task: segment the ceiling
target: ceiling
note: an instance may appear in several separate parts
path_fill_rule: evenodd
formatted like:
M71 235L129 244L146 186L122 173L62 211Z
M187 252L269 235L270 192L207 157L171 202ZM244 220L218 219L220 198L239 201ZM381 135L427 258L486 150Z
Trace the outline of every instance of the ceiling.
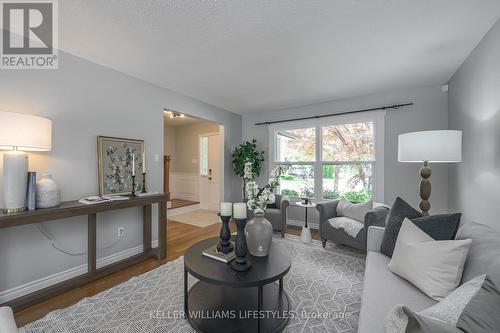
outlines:
M60 49L155 84L237 113L271 110L410 87L446 83L480 40L500 16L500 0L494 0L280 0L267 1L261 0L147 0L65 0L59 2Z

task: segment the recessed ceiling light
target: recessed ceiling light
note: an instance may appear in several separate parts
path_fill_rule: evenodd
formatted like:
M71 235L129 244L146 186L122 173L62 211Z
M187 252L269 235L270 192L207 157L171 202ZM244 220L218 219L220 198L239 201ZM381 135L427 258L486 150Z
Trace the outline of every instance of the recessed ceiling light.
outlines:
M185 116L186 115L173 111L165 111L166 114L169 114L169 117L172 118L178 118L176 117L184 118Z
M183 114L175 111L169 110L166 108L164 108L163 111L164 113L169 115L170 118L176 118L178 117L183 118L186 116Z

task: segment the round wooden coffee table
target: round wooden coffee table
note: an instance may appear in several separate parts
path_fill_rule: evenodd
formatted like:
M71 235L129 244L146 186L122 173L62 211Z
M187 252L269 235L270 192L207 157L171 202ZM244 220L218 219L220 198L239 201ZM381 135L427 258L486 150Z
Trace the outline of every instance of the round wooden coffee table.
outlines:
M210 333L233 332L281 332L287 324L289 317L289 299L283 288L283 278L291 268L291 258L279 244L273 242L269 256L260 258L248 255L248 260L252 261L252 268L246 272L235 272L229 265L201 255L203 251L218 242L220 238L211 238L195 244L188 249L184 257L184 309L188 322L198 332ZM188 278L189 274L200 280L188 291Z

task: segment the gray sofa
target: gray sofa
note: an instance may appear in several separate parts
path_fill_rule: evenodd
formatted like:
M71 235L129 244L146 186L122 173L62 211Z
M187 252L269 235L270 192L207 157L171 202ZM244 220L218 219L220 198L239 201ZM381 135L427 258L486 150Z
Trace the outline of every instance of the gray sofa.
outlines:
M364 286L358 333L383 333L385 319L388 312L397 304L405 305L415 311L419 311L435 304L436 302L422 293L410 283L389 271L388 266L390 258L380 253L380 247L385 229L381 227L370 227L368 234L366 265L364 280ZM496 285L500 287L500 259L498 255L500 247L500 232L488 226L476 223L466 223L460 227L455 239L472 239L472 243L464 269L462 283L482 274L487 274Z
M336 200L332 201L329 201L318 203L316 208L319 212L319 227L320 237L323 243L324 248L328 239L338 244L345 245L362 250L366 250L366 239L367 231L370 226L385 226L385 220L389 212L388 208L383 206L377 207L367 213L365 216L363 229L359 232L356 238L354 238L341 229L334 228L329 224L328 220L337 217L337 206L340 200Z
M275 194L275 203L278 208L269 208L266 210L265 217L272 225L274 231L280 232L282 238L283 238L286 230L287 210L290 204L290 200L288 196L283 196L279 194ZM253 217L253 212L249 211L247 213L248 217ZM244 202L248 201L244 198Z

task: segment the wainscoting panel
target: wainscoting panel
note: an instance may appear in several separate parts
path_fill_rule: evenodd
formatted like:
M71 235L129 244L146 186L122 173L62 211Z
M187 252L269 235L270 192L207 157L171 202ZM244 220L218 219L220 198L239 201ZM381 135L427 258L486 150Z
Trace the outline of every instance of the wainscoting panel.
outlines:
M177 173L171 172L170 177L170 186L171 198L183 199L188 200L195 201L199 201L200 197L200 184L199 175L195 173Z

